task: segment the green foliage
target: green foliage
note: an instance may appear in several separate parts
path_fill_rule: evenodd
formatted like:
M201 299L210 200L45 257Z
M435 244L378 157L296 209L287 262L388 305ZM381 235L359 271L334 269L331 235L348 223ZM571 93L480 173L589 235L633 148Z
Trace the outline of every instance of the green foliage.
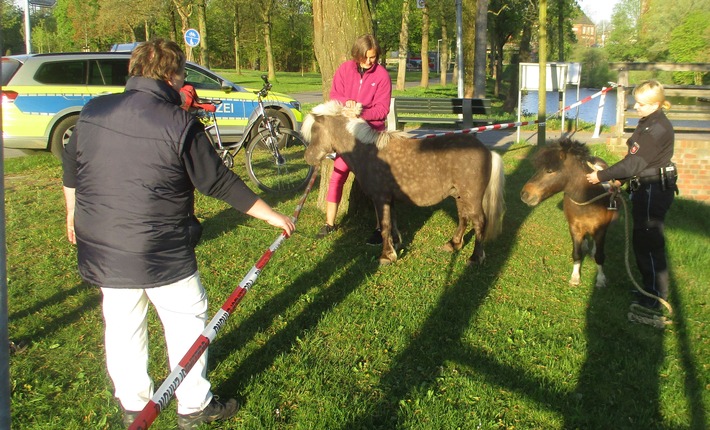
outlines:
M608 86L608 82L616 79L613 73L609 68L607 55L605 51L598 48L593 48L579 47L574 54L575 61L580 62L583 73L582 73L580 85L585 88L600 88L604 86Z
M23 53L26 51L25 47L23 21L24 11L11 0L1 0L0 7L2 24L1 28L0 41L2 41L2 55L10 55Z
M608 39L605 44L605 48L609 54L610 61L640 61L647 60L640 38L639 23L641 13L639 0L621 0L614 8L612 19L612 29Z
M666 0L649 0L644 3L648 6L642 13L640 0L622 0L615 6L612 18L612 30L605 46L611 61L680 61L677 57L695 44L706 45L705 49L699 51L701 59L692 61L702 62L707 61L708 25L707 12L710 8L710 0L676 0L671 8ZM687 81L687 76L678 79ZM680 30L681 26L687 30Z
M688 16L686 20L681 24L673 29L671 33L671 39L669 47L671 60L681 63L704 62L710 62L710 12L706 11ZM702 85L702 77L700 73L686 72L674 74L673 81L677 84L691 84Z
M707 255L710 214L706 205L678 198L667 217L666 231L671 262L673 325L662 331L626 322L631 285L624 267L624 217L612 226L606 243L608 288L594 288L594 263L588 258L584 261L581 287L568 286L571 245L559 194L531 209L516 197L531 174L534 146L516 145L502 151L505 166L507 202L503 236L486 245L486 265L468 268L465 261L473 250L470 241L458 255L440 250L455 227L456 208L451 201L429 209L400 204L397 217L405 245L397 264L378 268L379 249L362 244L375 222L369 205L340 216L340 229L322 241L314 238L325 216L315 207L316 190L307 198L294 235L283 243L218 335L209 351L209 377L217 394L242 398L243 406L236 418L213 428L228 429L534 429L681 429L702 428L710 420L709 375L706 363L710 362ZM120 410L105 370L100 292L82 282L76 272L76 249L65 241L60 165L49 153L5 161L9 331L11 340L23 347L11 356L12 426L21 429L120 429ZM211 317L278 234L273 228L234 211L222 202L199 195L195 206L206 230L197 251L201 276L209 296ZM160 324L152 309L149 313L151 375L158 386L169 372ZM174 399L150 427L159 430L175 428ZM281 212L292 214L299 196L263 196ZM592 145L591 152L612 162L618 159L603 145Z

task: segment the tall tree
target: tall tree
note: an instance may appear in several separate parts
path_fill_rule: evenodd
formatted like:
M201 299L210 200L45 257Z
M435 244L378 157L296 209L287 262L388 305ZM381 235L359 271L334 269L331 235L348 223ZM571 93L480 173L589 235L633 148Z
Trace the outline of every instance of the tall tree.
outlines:
M197 10L198 28L201 36L200 41L200 64L208 68L210 67L209 55L207 26L206 13L206 0L198 0L197 6Z
M191 0L172 0L176 11L180 17L181 29L180 35L184 35L189 28L190 28L189 23L190 16L192 15L193 9L193 5ZM193 61L193 51L191 47L185 45L185 53L188 61Z
M451 15L452 15L451 6L453 6L452 2L440 3L439 4L439 14L438 14L441 25L441 43L438 48L439 58L440 83L445 86L447 84L448 68L450 62L449 47L451 46L448 23Z
M428 5L426 2L422 10L422 27L421 50L422 68L420 84L420 87L427 88L429 84L429 32L430 28L429 9Z
M266 56L268 78L271 80L275 79L274 61L273 54L271 30L272 32L272 13L274 6L274 0L260 0L260 4L261 20L264 44L264 48Z
M475 45L474 70L474 92L473 97L478 98L486 98L486 77L487 45L488 39L487 30L488 0L477 0L476 20L475 31L476 36Z
M363 34L372 33L372 23L370 10L367 0L342 0L338 1L326 0L312 0L314 29L314 49L321 71L323 83L323 95L327 100L334 73L341 63L350 58L351 47L356 38Z
M122 42L135 42L139 40L138 35L146 36L146 41L149 35L148 27L150 22L154 21L156 16L158 16L162 7L161 0L126 0L122 1L110 0L99 0L99 8L97 20L102 35L107 39Z
M605 45L611 61L631 61L644 59L646 54L644 49L641 45L639 28L641 13L641 0L621 0L614 8L612 16L612 29L610 33L609 38Z
M475 53L476 29L475 25L477 12L477 0L462 0L462 22L467 24L463 25L463 67L463 71L459 70L459 73L463 73L464 88L463 89L463 96L467 98L473 98L474 90L474 55L469 55ZM467 23L474 23L473 26Z
M24 53L25 49L23 35L23 12L21 8L14 4L12 0L1 0L0 7L1 14L0 19L2 22L0 39L2 42L3 55L8 55Z
M97 0L67 0L60 3L54 8L53 12L57 21L57 36L61 38L60 43L61 50L76 50L83 47L97 49L99 44L98 37L100 33L97 22L99 7Z
M409 0L403 0L402 5L402 18L399 36L399 47L398 51L399 55L398 62L398 70L396 84L396 90L404 90L405 86L406 72L406 66L408 54L409 28L410 5Z
M491 45L491 51L493 58L491 66L494 79L494 94L497 98L500 94L503 76L504 46L510 41L516 38L519 48L521 44L518 35L522 34L524 26L524 22L523 18L528 6L525 0L492 0L489 5L490 13L488 23L489 38ZM519 55L513 54L511 60L511 72L516 74L515 80L517 83L517 76L516 71L518 64Z

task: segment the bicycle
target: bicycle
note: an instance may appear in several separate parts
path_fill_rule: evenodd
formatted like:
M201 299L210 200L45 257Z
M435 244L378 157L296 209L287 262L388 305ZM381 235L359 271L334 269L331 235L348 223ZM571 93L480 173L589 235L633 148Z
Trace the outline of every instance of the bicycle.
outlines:
M262 191L273 193L289 193L305 188L315 169L304 161L304 153L307 145L297 131L279 127L276 117L269 117L266 113L263 102L272 87L266 75L262 75L263 87L258 91L254 91L257 95L258 115L247 126L239 142L227 145L222 141L216 116L217 106L223 101L196 98L190 107L194 108L195 114L205 125L206 134L225 165L232 170L234 166L234 159L239 151L246 146L245 160L248 176Z

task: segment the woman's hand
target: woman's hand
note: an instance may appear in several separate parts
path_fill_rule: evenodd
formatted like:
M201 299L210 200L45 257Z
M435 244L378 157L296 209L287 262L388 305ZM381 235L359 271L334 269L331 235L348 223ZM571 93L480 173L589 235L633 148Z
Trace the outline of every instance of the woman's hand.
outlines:
M598 178L598 171L595 170L590 173L586 175L586 177L587 181L591 184L597 184L600 182Z

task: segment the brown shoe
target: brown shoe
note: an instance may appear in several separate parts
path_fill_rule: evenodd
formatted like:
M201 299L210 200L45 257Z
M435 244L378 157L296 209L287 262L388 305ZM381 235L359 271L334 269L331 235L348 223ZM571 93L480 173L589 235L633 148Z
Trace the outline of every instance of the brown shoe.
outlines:
M178 414L178 428L182 430L188 430L197 429L200 424L207 423L219 420L224 420L233 417L239 409L240 406L236 399L230 399L223 403L219 402L216 398L213 397L212 401L201 411L185 415Z
M316 237L317 239L321 239L327 236L336 230L336 227L328 224L325 224L317 234Z

